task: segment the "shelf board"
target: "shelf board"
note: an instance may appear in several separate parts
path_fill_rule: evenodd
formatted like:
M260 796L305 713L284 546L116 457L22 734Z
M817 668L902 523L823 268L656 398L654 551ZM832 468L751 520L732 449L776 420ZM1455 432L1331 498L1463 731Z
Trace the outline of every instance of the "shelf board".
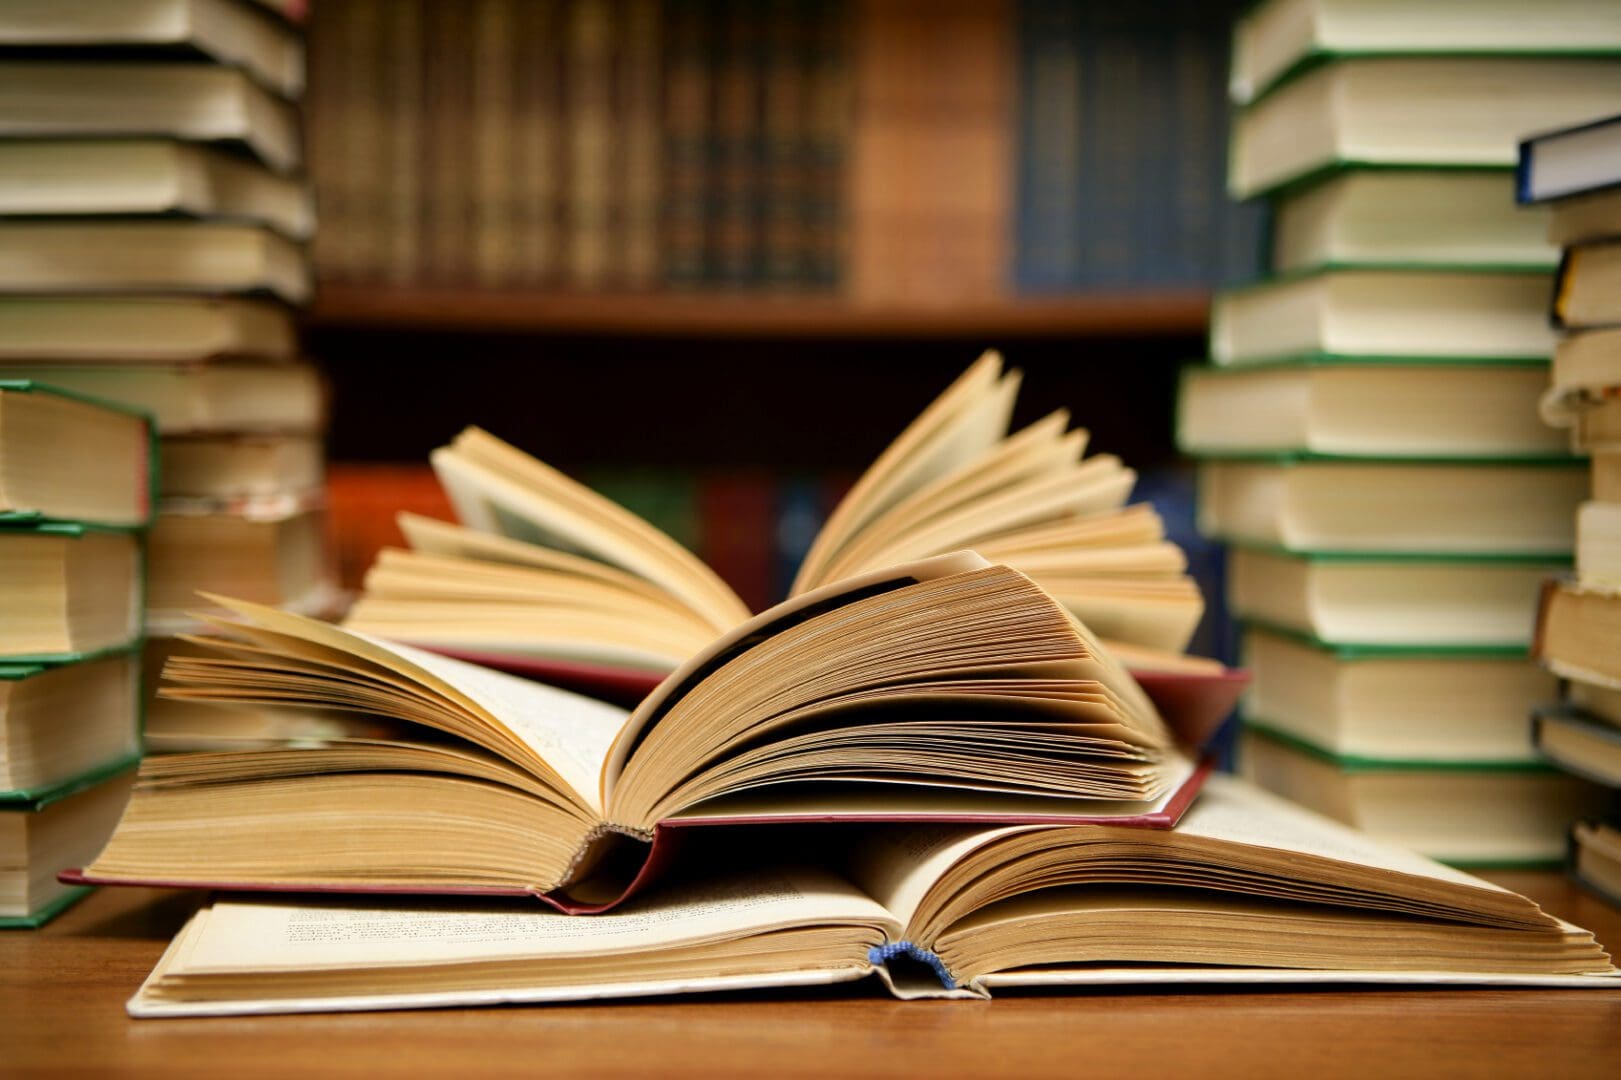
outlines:
M1209 293L1198 289L1082 293L1055 297L1023 297L936 305L862 304L846 298L738 293L678 294L665 293L623 294L459 288L322 285L309 316L310 324L318 328L421 330L629 336L895 338L990 338L1087 336L1202 336L1209 309Z

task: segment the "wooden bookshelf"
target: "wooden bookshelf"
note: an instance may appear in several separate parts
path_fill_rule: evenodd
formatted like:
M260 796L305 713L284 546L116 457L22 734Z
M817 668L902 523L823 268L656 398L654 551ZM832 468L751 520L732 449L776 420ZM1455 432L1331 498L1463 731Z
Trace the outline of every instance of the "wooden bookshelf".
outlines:
M951 339L994 339L1085 336L1190 336L1204 333L1210 299L1205 291L1107 292L971 301L954 304L867 304L836 296L816 297L742 293L573 293L420 286L390 287L331 284L321 287L309 317L312 326L323 329L381 329L668 337L772 338L779 337Z

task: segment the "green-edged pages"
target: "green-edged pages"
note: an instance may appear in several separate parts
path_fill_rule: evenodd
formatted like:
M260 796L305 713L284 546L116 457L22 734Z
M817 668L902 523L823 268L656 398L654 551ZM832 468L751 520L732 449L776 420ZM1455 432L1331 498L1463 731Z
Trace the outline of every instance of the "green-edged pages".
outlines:
M467 887L568 894L575 902L617 898L626 882L612 873L628 851L633 870L660 821L701 817L749 820L1000 815L1138 816L1163 807L1192 772L1142 690L1066 609L1016 571L961 552L854 578L810 592L748 621L686 662L632 713L528 681L257 605L222 600L242 621L218 624L221 636L196 640L218 655L170 660L164 695L190 701L357 711L362 716L344 735L267 746L255 738L241 751L148 757L128 813L86 876L103 880L437 889Z
M137 413L59 392L48 384L4 379L0 370L0 523L52 519L124 527L145 526L150 520L155 497L152 434L149 419Z
M82 890L59 882L56 875L64 868L78 865L103 845L126 802L133 773L130 760L116 766L89 771L80 781L64 783L30 801L0 805L0 927L35 927L77 896Z
M1524 651L1532 640L1535 613L1527 598L1535 596L1544 578L1568 570L1568 562L1558 559L1433 556L1428 557L1301 555L1260 548L1235 547L1228 550L1227 589L1229 610L1240 619L1268 624L1335 646L1382 647L1458 647Z
M1525 207L1514 204L1515 175L1507 168L1472 170L1424 169L1345 169L1276 202L1273 210L1271 268L1280 273L1351 264L1431 266L1517 267L1550 270L1558 264L1558 244L1548 241L1549 211L1544 207Z
M307 186L296 178L281 176L241 156L211 147L163 139L104 139L74 140L18 140L0 143L0 216L63 216L178 215L260 223L293 240L308 240L315 227L313 198Z
M1298 552L1567 557L1574 546L1574 514L1588 487L1586 463L1542 460L1495 462L1321 460L1286 458L1270 461L1203 461L1198 468L1198 512L1200 532L1225 540Z
M128 1006L139 1017L346 1010L546 1001L846 982L877 974L900 997L982 997L1003 986L1158 983L1344 983L1614 986L1617 972L1589 933L1554 919L1520 896L1353 832L1226 777L1215 777L1175 831L1130 830L1104 826L885 826L863 833L843 866L758 865L668 886L614 913L583 920L505 905L213 901L187 924Z
M1370 836L1453 864L1475 866L1552 866L1563 858L1570 821L1599 811L1608 803L1605 790L1539 762L1488 764L1403 760L1383 761L1335 755L1304 740L1249 723L1240 744L1241 773L1268 790L1366 832Z
M1422 648L1357 650L1326 647L1295 637L1252 627L1243 634L1242 656L1254 679L1244 706L1248 722L1308 742L1344 759L1427 763L1508 764L1535 761L1527 718L1533 708L1557 695L1557 681L1520 650L1518 655L1463 649Z
M132 759L140 750L140 656L134 648L68 665L22 665L0 662L0 803L9 792L32 798L42 790L112 761Z
M1247 368L1195 367L1183 371L1176 441L1184 452L1205 457L1302 452L1358 457L1418 456L1499 457L1506 455L1569 456L1569 436L1543 422L1537 408L1548 382L1547 364L1372 364L1299 362Z
M90 529L70 524L50 523L34 527L0 529L0 593L6 600L0 607L0 661L51 661L77 659L92 653L125 646L136 640L142 630L142 542L136 533Z
M1236 114L1230 138L1228 187L1235 197L1246 198L1268 192L1345 163L1397 166L1512 166L1517 160L1518 141L1527 134L1612 114L1621 95L1621 68L1612 57L1498 56L1350 56L1312 69L1280 85Z
M1370 3L1366 0L1271 0L1250 6L1235 26L1229 92L1234 103L1250 102L1291 73L1342 55L1377 54L1500 54L1533 53L1585 55L1621 51L1621 27L1608 0L1541 0L1532 12L1517 0L1473 0L1464 4Z
M1456 361L1472 364L1504 360L1545 360L1554 352L1555 336L1547 320L1552 285L1546 271L1365 267L1338 267L1278 277L1217 293L1211 311L1210 354L1215 365L1230 366L1321 356L1341 358Z

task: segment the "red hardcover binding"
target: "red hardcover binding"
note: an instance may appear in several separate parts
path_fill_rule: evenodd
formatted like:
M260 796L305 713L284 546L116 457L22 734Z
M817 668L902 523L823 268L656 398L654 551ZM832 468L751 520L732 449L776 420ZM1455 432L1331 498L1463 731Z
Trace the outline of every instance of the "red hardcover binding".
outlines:
M1101 825L1162 829L1172 829L1193 802L1213 767L1212 760L1203 760L1159 810L1128 816L1090 816L1083 814L909 814L904 816L877 814L815 814L772 816L768 818L740 816L668 820L659 824L638 871L619 895L604 902L579 900L564 893L542 893L531 890L475 886L355 886L312 884L284 884L270 885L208 880L116 880L92 876L77 868L61 871L57 879L66 884L215 890L232 892L370 895L417 895L483 897L533 897L568 915L598 914L615 908L657 878L672 861L690 830L707 827L770 824L844 824L918 821L969 824L1016 824Z
M1251 676L1245 669L1226 669L1210 674L1133 671L1133 676L1152 700L1181 746L1201 751L1236 705ZM665 678L663 673L597 664L456 649L413 643L418 648L515 674L633 708Z

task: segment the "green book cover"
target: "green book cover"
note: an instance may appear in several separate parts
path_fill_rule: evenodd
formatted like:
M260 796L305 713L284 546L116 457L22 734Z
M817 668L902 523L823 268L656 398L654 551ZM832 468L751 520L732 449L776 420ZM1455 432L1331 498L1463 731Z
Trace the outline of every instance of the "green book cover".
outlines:
M1242 630L1267 633L1333 656L1335 660L1347 662L1396 659L1493 660L1530 658L1529 646L1524 643L1480 644L1427 644L1419 645L1333 641L1262 619L1249 617L1238 620Z
M36 812L51 804L84 791L114 777L130 771L139 764L142 754L136 751L122 753L115 758L72 777L33 789L0 791L0 812Z
M48 922L90 893L93 889L88 886L71 886L67 890L38 911L25 916L0 916L0 929L36 929Z
M1566 570L1574 564L1570 551L1548 554L1508 552L1365 552L1324 549L1299 549L1247 540L1227 541L1226 546L1262 554L1313 562L1352 563L1395 563L1402 564L1421 563L1457 564L1480 563L1498 565L1545 565L1552 569Z
M1346 773L1392 772L1489 772L1527 774L1553 774L1560 771L1539 758L1511 760L1496 759L1477 761L1392 758L1374 758L1338 753L1268 724L1264 719L1241 714L1241 722L1246 733L1269 740L1282 746L1331 765Z
M93 532L132 535L137 546L138 567L135 602L137 610L136 628L129 639L103 648L88 651L35 654L17 654L0 656L0 663L8 666L51 665L80 662L129 650L140 646L144 639L143 627L147 586L146 533L142 530L77 522L47 521L26 524L14 523L0 530L0 539L7 533L33 533L77 538Z
M1475 47L1441 48L1431 45L1410 49L1381 48L1377 49L1333 48L1313 45L1296 60L1253 91L1247 101L1238 104L1239 112L1251 108L1280 90L1319 68L1341 61L1392 59L1427 59L1448 60L1471 59L1605 59L1621 56L1621 49L1609 46L1575 46L1564 48L1538 44L1527 48L1481 48Z
M144 520L128 525L101 524L92 522L71 522L67 524L91 525L113 529L145 529L151 526L155 518L160 488L160 462L157 427L150 414L104 399L59 388L37 380L0 378L0 392L48 394L139 419L144 424L147 434L147 458ZM33 526L61 521L36 511L0 508L0 526Z
M1217 289L1213 296L1213 302L1218 303L1224 298L1326 277L1330 275L1367 274L1389 274L1407 276L1462 275L1526 276L1551 280L1551 266L1529 267L1517 264L1493 264L1390 262L1332 262L1281 272L1270 273L1252 280Z

